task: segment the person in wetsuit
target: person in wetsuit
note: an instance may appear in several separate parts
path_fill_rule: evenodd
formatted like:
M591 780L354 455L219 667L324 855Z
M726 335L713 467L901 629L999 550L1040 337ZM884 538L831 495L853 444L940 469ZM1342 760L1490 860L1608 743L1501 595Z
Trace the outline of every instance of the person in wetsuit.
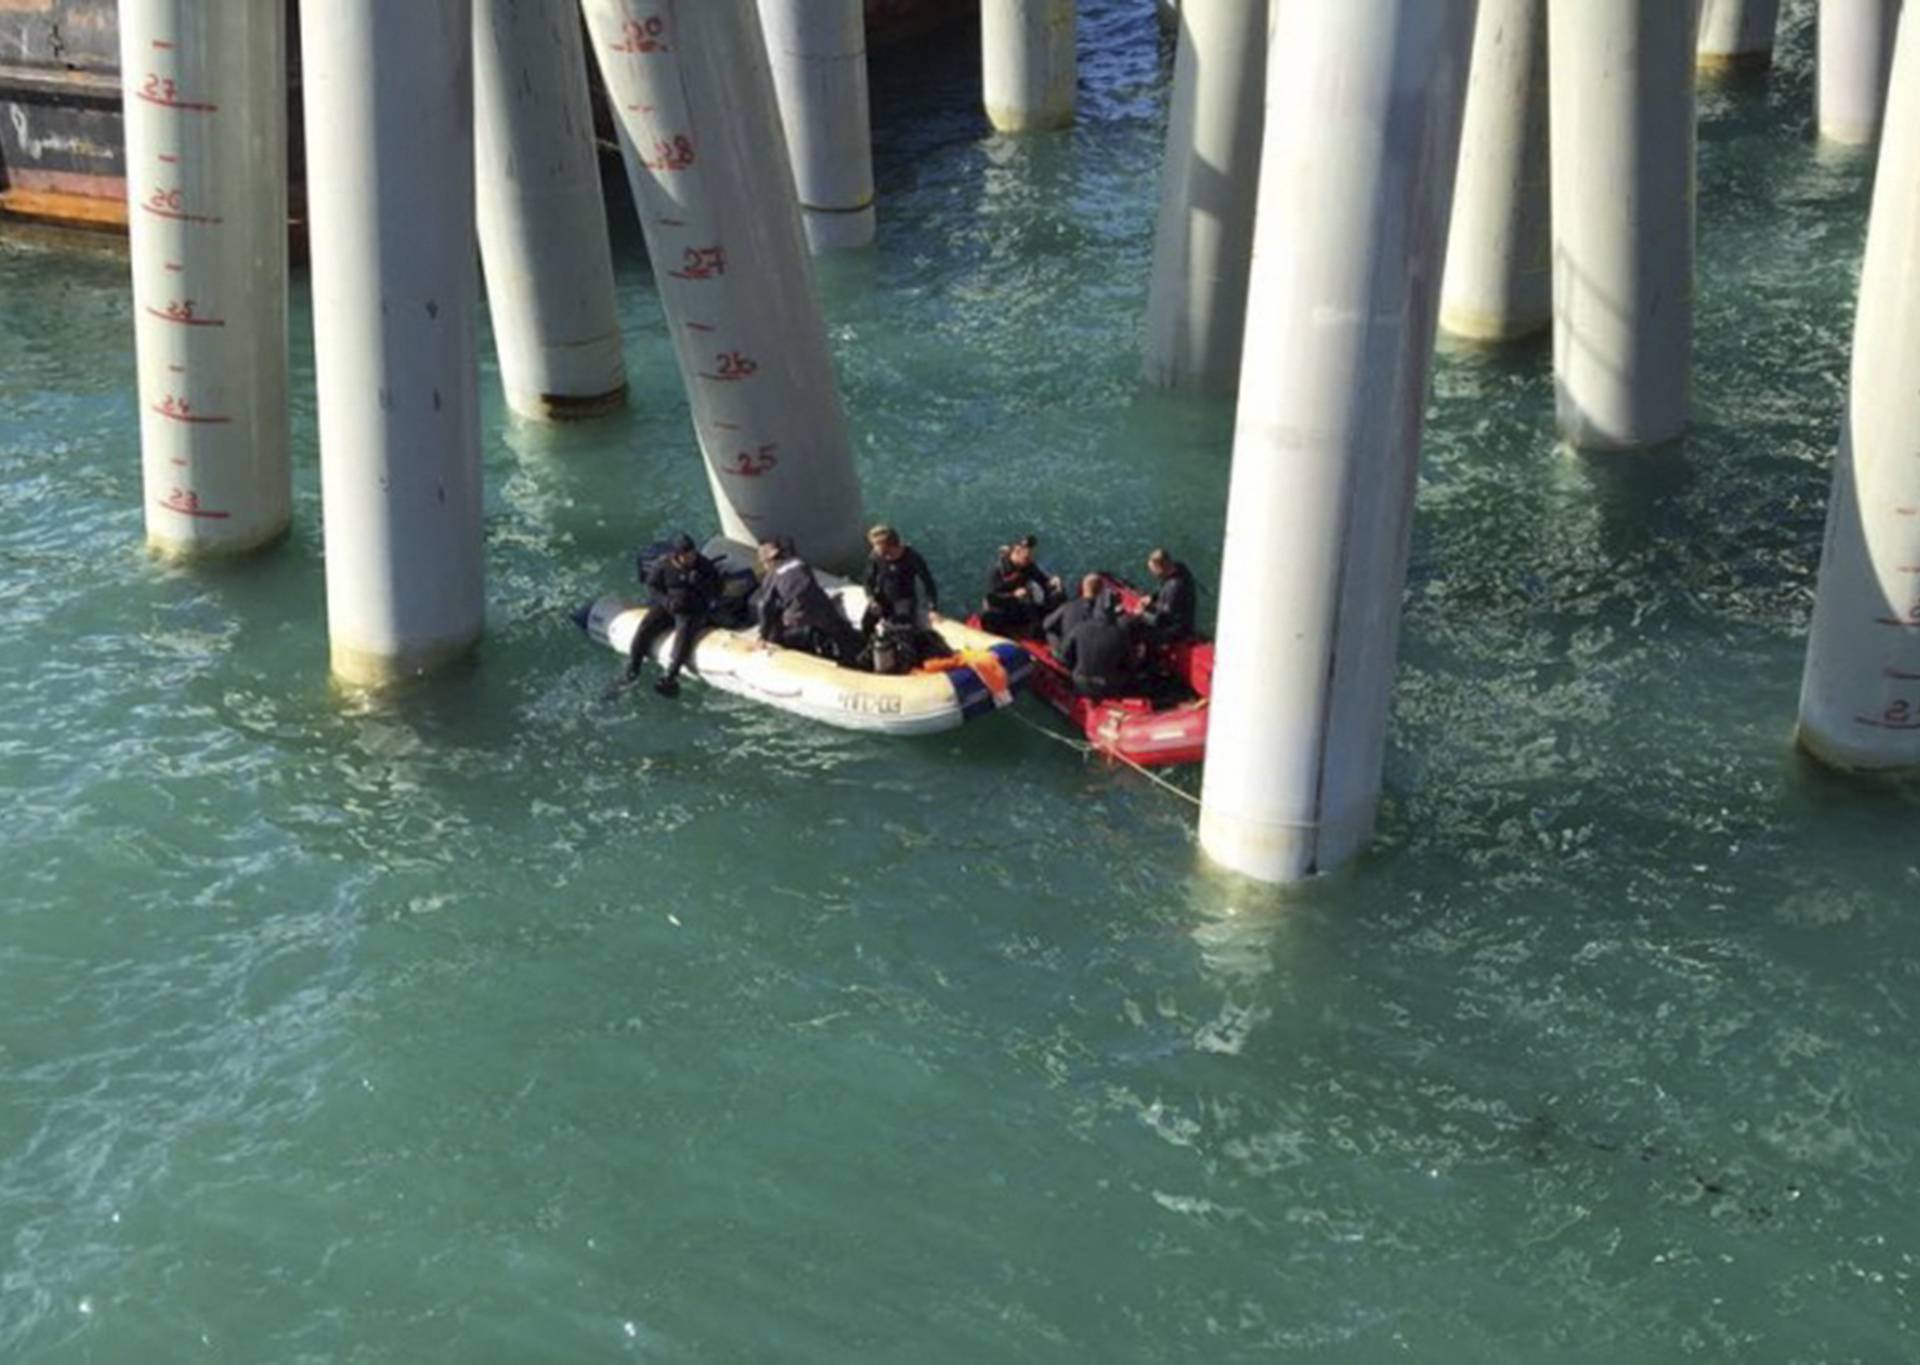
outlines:
M1193 639L1197 632L1197 585L1187 565L1173 559L1165 548L1155 548L1148 557L1147 568L1158 584L1154 594L1138 612L1138 620L1157 644L1173 644Z
M1101 574L1088 574L1081 580L1077 597L1055 608L1045 617L1042 627L1047 646L1057 657L1072 632L1108 604L1106 584Z
M1137 688L1135 659L1138 628L1135 619L1123 615L1104 602L1068 634L1059 652L1060 662L1071 670L1074 689L1080 696L1101 700L1129 695Z
M716 568L700 554L691 537L683 533L671 541L669 553L656 560L644 577L650 605L631 644L626 679L637 680L644 662L661 636L672 629L674 635L668 668L654 686L659 695L670 698L679 695L678 675L687 663L698 635L708 626L713 607L722 589Z
M863 621L863 633L870 634L882 620L893 625L931 629L930 615L938 608L938 588L925 559L912 547L904 543L896 529L880 524L867 533L871 552L865 583L868 605Z
M852 668L863 643L858 634L818 582L809 566L793 552L790 541L767 541L758 548L763 578L758 601L759 639L764 644L803 651Z
M1029 534L1002 548L989 572L980 618L982 628L991 633L1024 639L1038 635L1048 611L1057 604L1061 589L1060 580L1046 574L1035 560L1037 538Z

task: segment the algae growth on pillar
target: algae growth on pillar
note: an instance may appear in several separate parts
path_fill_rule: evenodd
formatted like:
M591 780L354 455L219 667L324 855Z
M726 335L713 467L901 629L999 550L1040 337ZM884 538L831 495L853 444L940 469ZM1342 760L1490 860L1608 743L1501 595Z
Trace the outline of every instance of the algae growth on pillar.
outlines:
M1697 66L1703 75L1730 76L1766 70L1772 63L1781 0L1703 0L1701 24L1696 47Z
M1552 311L1551 224L1548 105L1547 0L1480 0L1442 297L1440 326L1457 337L1480 342L1505 342L1532 335L1547 327Z
M857 563L864 551L861 494L805 239L755 0L585 0L588 29L620 129L632 190L724 532L736 540L791 536L803 557L828 565Z
M1259 207L1230 491L1200 830L1202 847L1220 865L1268 882L1287 882L1334 869L1370 838L1378 803L1423 418L1474 27L1475 0L1348 0L1335 4L1281 4L1275 9Z
M349 684L380 685L429 671L468 651L482 632L484 609L476 312L472 0L329 0L302 6L303 71L309 183L335 190L309 196L328 623L333 671Z
M1914 6L1903 21L1859 287L1847 409L1840 435L1800 703L1798 735L1803 748L1842 769L1920 769L1920 287L1920 40L1920 6Z
M1210 0L1182 8L1160 185L1160 201L1147 317L1144 376L1154 386L1206 394L1229 395L1238 386L1264 116L1268 0Z
M759 0L759 9L809 247L815 253L862 247L872 242L876 233L864 7L861 0Z
M1670 0L1549 0L1554 365L1560 429L1571 446L1593 450L1635 448L1670 441L1683 433L1690 419L1695 241L1695 85L1696 13L1691 5Z
M492 325L507 404L514 412L533 419L562 420L595 416L625 405L627 390L608 231L578 11L574 0L474 0L474 55L478 230Z
M1075 115L1077 71L1076 0L981 0L983 103L991 125L1002 133L1055 130L1071 126Z
M287 119L285 10L277 4L234 6L166 0L124 0L120 7L126 162L146 529L149 545L164 555L189 558L245 553L279 537L289 524L291 499L287 389Z

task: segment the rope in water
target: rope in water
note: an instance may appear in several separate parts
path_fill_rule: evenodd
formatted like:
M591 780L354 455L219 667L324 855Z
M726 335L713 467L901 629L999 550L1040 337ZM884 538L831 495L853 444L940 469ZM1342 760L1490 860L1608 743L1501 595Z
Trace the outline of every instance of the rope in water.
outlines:
M1087 742L1075 740L1034 722L1016 712L1010 712L1014 720L1049 739L1073 749L1084 757L1099 753L1126 766L1156 785L1195 807L1202 804L1199 799L1170 781L1124 755L1106 750Z

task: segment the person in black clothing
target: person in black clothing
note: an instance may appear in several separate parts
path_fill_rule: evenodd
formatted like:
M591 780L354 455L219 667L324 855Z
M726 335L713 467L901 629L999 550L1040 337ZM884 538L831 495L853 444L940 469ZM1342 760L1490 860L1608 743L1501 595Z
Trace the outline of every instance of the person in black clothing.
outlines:
M902 539L894 528L880 524L867 533L872 552L865 581L868 605L862 624L863 634L871 635L881 621L895 625L931 629L930 614L937 609L937 586L925 559Z
M1048 611L1058 603L1061 587L1059 579L1049 576L1035 561L1036 537L1028 535L1001 549L988 575L986 592L980 615L981 626L988 632L1018 638L1037 636Z
M713 605L722 590L719 575L711 563L700 555L691 537L683 533L672 540L669 553L655 561L645 578L650 605L631 644L626 677L629 681L638 678L643 664L662 635L671 630L675 632L667 671L655 684L655 691L668 698L679 695L677 677L689 659L696 638L708 624Z
M1120 614L1108 604L1101 605L1067 636L1059 653L1060 662L1072 671L1073 688L1079 695L1098 700L1129 695L1136 687L1135 652L1137 629L1135 621Z
M1109 606L1105 580L1100 574L1088 574L1081 580L1079 596L1055 608L1045 617L1042 628L1048 648L1058 657L1066 640L1078 626L1090 619L1095 613Z
M1154 641L1163 644L1173 644L1192 639L1197 634L1197 585L1188 567L1172 558L1165 548L1155 548L1148 557L1147 566L1158 585L1153 596L1139 611L1139 620Z
M860 637L816 579L811 568L792 551L791 543L768 541L759 546L759 559L763 574L758 606L759 637L762 644L800 650L852 668L862 645Z

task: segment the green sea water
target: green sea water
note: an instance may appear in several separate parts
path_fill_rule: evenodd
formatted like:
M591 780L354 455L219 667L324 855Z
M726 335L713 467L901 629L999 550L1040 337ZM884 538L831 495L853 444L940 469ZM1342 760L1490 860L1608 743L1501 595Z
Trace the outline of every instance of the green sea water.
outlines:
M1297 892L1271 895L1205 871L1184 801L1050 741L1039 707L915 743L832 732L707 691L597 699L617 660L586 645L566 611L625 579L635 543L712 517L652 284L630 220L617 225L634 408L602 424L547 432L507 420L487 361L488 638L472 666L379 702L328 687L308 318L301 279L295 307L297 529L251 564L182 571L144 556L126 263L107 253L0 244L0 1359L8 1362L1029 1361L1897 1361L1917 1358L1920 1082L1910 1061L1920 995L1920 793L1827 778L1788 748L1840 403L1871 166L1811 142L1811 4L1798 2L1772 80L1702 97L1697 427L1681 445L1642 456L1576 457L1555 447L1548 353L1443 351L1429 419L1380 838L1353 869ZM880 243L821 275L870 510L905 527L953 591L968 591L1005 535L1034 528L1056 569L1131 563L1160 540L1216 575L1232 420L1226 408L1148 394L1136 382L1168 59L1145 4L1086 0L1081 124L1070 134L1007 142L985 133L966 39L877 70Z

